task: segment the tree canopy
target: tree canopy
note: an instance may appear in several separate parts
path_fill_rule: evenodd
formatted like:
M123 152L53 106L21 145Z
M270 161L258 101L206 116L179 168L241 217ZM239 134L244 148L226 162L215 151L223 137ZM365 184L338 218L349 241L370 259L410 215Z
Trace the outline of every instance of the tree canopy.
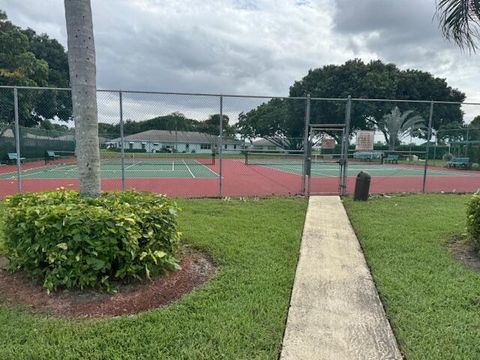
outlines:
M290 98L282 99L273 99L246 113L241 113L239 117L238 130L246 138L275 136L289 138L303 137L305 114L305 100L296 100L291 97L302 97L310 94L312 98L346 98L350 95L354 98L412 100L437 100L463 102L466 94L449 86L445 79L435 77L430 73L417 70L400 70L395 64L385 64L379 60L365 63L357 58L340 65L329 65L309 71L303 79L294 82L289 91ZM351 132L361 129L371 129L375 121L379 121L397 105L401 112L412 110L416 114L428 120L429 104L354 101L352 107ZM322 101L311 99L311 124L343 123L345 118L346 101ZM437 129L449 122L463 123L463 114L460 105L436 106L433 117L433 128ZM301 147L301 142L294 142L294 147Z
M150 130L188 131L194 131L206 133L214 135L219 135L219 123L220 115L218 114L210 115L208 119L201 121L194 119L188 118L183 114L179 112L175 112L170 114L153 118L143 121L138 121L126 120L124 124L124 134L129 135ZM109 138L120 137L120 124L115 124L99 123L99 135ZM235 133L235 128L229 124L229 119L227 115L223 115L223 122L224 136L233 136Z
M54 39L50 39L46 34L39 35L32 29L22 29L9 21L5 12L0 10L0 62L0 85L69 87L68 59L64 47ZM23 90L18 92L19 100L19 119L22 126L36 126L46 119L58 118L66 121L71 118L71 102L70 91L59 91ZM9 89L0 89L0 122L13 123L13 92Z

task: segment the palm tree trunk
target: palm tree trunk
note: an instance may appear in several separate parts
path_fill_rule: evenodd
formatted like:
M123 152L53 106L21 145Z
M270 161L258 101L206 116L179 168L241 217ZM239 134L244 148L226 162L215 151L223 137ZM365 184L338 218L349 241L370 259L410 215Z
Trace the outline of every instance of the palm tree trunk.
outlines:
M68 57L74 121L75 125L76 151L80 180L80 195L87 197L94 197L100 194L100 160L98 130L96 87L96 75L95 54L92 15L90 0L64 0L68 42Z

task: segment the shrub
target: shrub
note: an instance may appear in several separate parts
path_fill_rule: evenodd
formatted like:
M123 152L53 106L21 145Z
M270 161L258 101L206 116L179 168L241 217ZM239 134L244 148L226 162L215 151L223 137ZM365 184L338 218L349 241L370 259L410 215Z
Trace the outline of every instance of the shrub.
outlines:
M33 277L43 281L43 286L50 291L59 287L74 288L97 287L111 291L114 280L148 278L164 270L178 267L175 255L180 234L177 230L177 206L164 196L132 191L104 193L97 198L89 199L80 197L78 192L62 189L50 192L17 194L6 198L5 245L5 254L8 259L11 270L23 270Z
M469 202L467 206L467 232L475 247L480 252L480 192L476 192L472 197Z

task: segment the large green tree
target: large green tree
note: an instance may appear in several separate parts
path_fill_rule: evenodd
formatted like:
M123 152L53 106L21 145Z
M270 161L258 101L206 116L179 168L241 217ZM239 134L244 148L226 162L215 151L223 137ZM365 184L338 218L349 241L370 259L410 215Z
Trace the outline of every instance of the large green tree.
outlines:
M45 35L37 35L33 29L22 29L16 26L9 21L5 12L0 10L0 60L0 85L65 87L69 87L68 61L66 52L61 44ZM19 122L25 126L36 126L46 119L56 118L67 121L71 116L71 100L69 91L62 91L20 90L19 94ZM0 89L0 122L7 123L14 123L13 94L11 89Z
M475 128L480 129L480 115L477 115L471 122L469 125L473 128Z
M219 124L220 114L215 114L211 115L204 121L188 118L183 114L179 112L175 112L170 114L153 118L143 121L138 121L126 120L124 126L124 134L128 135L151 130L187 131L194 131L206 133L214 135L219 135ZM120 136L120 124L114 124L99 123L99 134L108 138ZM227 115L223 115L223 132L224 136L233 136L235 133L235 127L229 124L229 119Z
M440 26L445 37L454 41L459 46L464 49L468 49L472 51L478 49L480 37L480 0L437 0L437 15L440 21Z
M366 63L358 59L348 61L342 65L329 65L309 71L305 77L292 85L289 92L290 98L282 100L274 99L246 113L240 114L238 129L243 136L249 138L260 136L267 137L301 138L304 132L305 100L290 99L294 97L300 97L310 94L312 98L311 105L311 123L345 123L345 101L320 101L313 98L346 98L350 95L354 98L376 99L427 100L431 99L458 102L463 102L466 96L460 91L449 86L445 79L437 78L429 73L417 70L400 70L395 64L385 64L379 60ZM360 129L371 129L375 122L379 122L395 105L402 112L410 110L428 120L429 104L353 101L350 132ZM463 123L463 114L460 105L443 105L435 107L433 118L433 128L438 129L444 124L451 122ZM294 141L291 147L300 148L302 141Z
M262 104L246 113L240 113L238 122L236 126L239 133L242 137L249 139L260 137L266 138L271 142L279 147L286 149L294 149L301 148L303 143L302 139L303 135L303 126L298 126L302 121L303 112L301 108L297 108L294 103L299 101L299 106L304 106L304 101L275 98L267 102ZM294 113L296 109L298 114Z
M201 122L198 125L197 131L207 133L213 135L220 135L220 114L214 114L210 115L208 119ZM223 117L222 122L223 136L233 136L235 133L235 128L229 125L229 117L224 114Z

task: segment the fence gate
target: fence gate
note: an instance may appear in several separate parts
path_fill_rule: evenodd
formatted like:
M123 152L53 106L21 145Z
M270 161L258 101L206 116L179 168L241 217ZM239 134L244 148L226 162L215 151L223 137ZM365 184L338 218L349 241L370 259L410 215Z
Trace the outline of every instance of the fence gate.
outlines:
M346 186L348 150L348 137L345 124L313 124L309 125L308 144L305 154L305 191L306 195L325 194L333 194L346 195Z

